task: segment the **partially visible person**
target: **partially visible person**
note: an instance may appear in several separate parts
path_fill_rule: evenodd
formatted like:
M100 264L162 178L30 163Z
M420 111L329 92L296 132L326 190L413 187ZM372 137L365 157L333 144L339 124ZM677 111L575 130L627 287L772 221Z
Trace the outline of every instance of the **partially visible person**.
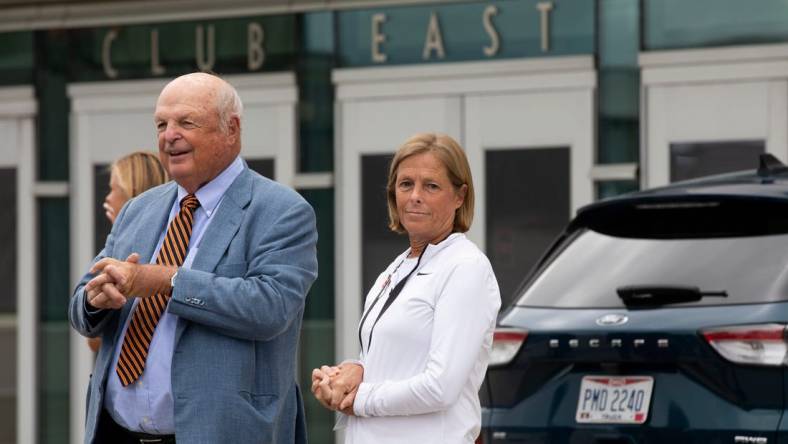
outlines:
M451 137L440 134L416 134L401 146L392 160L387 183L387 198L390 230L408 235L410 247L396 258L379 276L368 294L358 330L361 351L360 360L314 369L312 376L312 391L322 405L347 414L346 444L398 444L405 443L438 444L473 443L480 431L481 411L478 392L488 364L496 318L501 303L498 284L488 259L465 235L472 222L474 199L473 183L467 159L461 147Z
M137 151L119 158L113 162L109 169L110 173L110 190L104 200L103 207L108 220L113 223L123 206L126 202L152 187L163 184L169 180L168 175L155 153L143 151ZM90 349L94 352L98 352L101 342L101 337L87 338Z
M163 184L169 180L168 174L155 154L151 152L137 151L119 158L110 167L110 192L105 196L103 207L107 218L113 223L124 204L130 199L155 186Z

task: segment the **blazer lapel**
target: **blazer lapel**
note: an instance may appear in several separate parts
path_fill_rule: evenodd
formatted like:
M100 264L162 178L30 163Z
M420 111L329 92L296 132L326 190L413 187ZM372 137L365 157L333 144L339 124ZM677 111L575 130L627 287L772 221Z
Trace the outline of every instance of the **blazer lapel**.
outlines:
M252 172L246 167L244 169L226 191L224 197L215 212L201 240L198 251L191 266L192 269L209 272L213 272L216 266L232 240L238 231L246 208L251 200ZM178 343L187 323L179 318L176 329L175 343Z
M226 191L224 196L206 230L199 245L199 250L193 261L191 268L204 271L212 272L238 231L246 207L251 199L251 174L249 169L245 168Z

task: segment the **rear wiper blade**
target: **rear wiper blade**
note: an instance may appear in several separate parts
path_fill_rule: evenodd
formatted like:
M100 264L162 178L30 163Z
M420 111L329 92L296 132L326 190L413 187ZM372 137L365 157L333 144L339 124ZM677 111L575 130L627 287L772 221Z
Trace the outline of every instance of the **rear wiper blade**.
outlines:
M727 297L727 291L701 291L699 287L683 286L626 286L617 288L618 297L628 306L653 306L692 302L700 301L703 297Z

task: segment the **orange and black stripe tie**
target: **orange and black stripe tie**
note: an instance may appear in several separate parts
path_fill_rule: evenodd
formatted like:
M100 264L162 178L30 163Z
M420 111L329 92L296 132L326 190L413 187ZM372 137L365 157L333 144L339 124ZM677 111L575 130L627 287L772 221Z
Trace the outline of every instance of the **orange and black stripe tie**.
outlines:
M160 293L147 297L141 298L133 314L124 338L116 369L117 374L123 386L127 386L135 381L140 377L144 370L150 344L156 327L170 299L170 295ZM170 266L181 266L185 258L192 230L195 210L201 205L194 194L189 194L180 201L180 211L170 223L163 242L156 259L156 264Z

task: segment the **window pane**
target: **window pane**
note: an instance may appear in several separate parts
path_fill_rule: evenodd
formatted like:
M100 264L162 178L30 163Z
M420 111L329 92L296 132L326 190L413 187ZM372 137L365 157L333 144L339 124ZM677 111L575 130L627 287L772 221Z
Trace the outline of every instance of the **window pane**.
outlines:
M526 149L486 151L486 231L487 254L491 262L500 286L503 307L513 300L513 293L532 267L562 230L570 216L570 186L569 149L565 147L555 148Z
M727 298L707 298L683 305L716 305L779 301L786 301L786 285L784 265L788 259L788 249L772 247L788 243L788 235L780 235L699 239L646 239L615 237L587 230L580 233L546 268L520 300L521 304L531 306L574 308L621 308L623 304L616 291L622 286L668 284L672 286L687 286L709 291L727 291ZM742 264L747 264L747 273L730 272L740 268Z
M621 194L637 191L639 187L637 180L612 180L610 181L602 181L596 183L596 200L617 196Z
M16 170L12 168L2 168L0 172L0 208L4 209L0 214L0 245L4 246L0 250L0 279L5 283L3 292L0 292L0 313L14 313L16 309L17 281L17 263L16 220L17 215L16 206Z
M361 204L362 224L362 286L364 293L361 298L362 302L377 277L397 255L405 251L408 247L408 241L406 235L397 235L388 229L388 216L385 189L389 165L393 155L363 155L361 161L361 176L362 200Z
M16 334L17 330L15 317L5 315L0 317L0 353L3 357L3 362L0 366L0 444L10 444L16 442L16 425L17 411L16 404L17 388L16 369L17 359Z
M270 179L274 179L274 159L245 159L249 167L249 168Z
M94 198L95 202L94 207L94 253L97 254L102 250L105 244L107 235L111 232L111 222L107 219L103 205L105 196L109 193L110 189L109 183L110 177L109 165L103 164L96 164L94 167Z
M317 280L313 284L307 297L300 339L299 362L299 382L304 392L304 404L306 413L307 431L310 444L333 444L334 440L333 426L335 419L334 413L321 406L309 392L311 384L311 370L321 365L335 363L334 346L334 189L314 189L312 190L298 190L314 209L317 219L318 240L317 251L319 272Z
M670 169L671 182L685 180L705 176L749 169L755 169L758 165L758 155L765 152L765 141L726 141L722 142L684 143L670 143Z

